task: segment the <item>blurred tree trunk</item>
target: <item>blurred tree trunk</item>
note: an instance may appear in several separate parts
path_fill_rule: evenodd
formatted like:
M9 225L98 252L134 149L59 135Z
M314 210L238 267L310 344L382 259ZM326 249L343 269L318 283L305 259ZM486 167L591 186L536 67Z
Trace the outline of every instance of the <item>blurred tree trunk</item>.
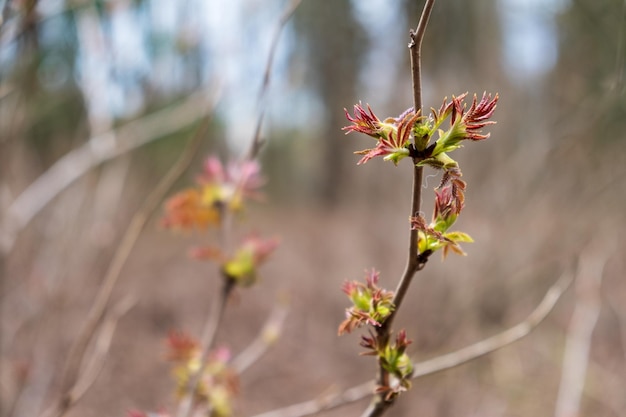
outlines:
M626 117L626 6L618 1L597 2L592 0L575 0L570 5L569 9L559 17L561 52L551 81L555 101L559 103L561 125L565 127L583 143L608 145L623 138L624 124ZM569 110L575 108L589 112L585 117L573 117ZM576 48L568 47L577 44ZM582 57L580 51L585 51Z
M328 0L324 1L303 2L302 7L295 20L296 30L304 47L304 52L308 70L307 78L311 80L311 89L318 95L323 107L323 129L318 133L321 137L319 143L323 170L320 174L319 190L320 196L325 204L332 205L338 201L341 189L345 186L347 158L352 156L348 144L342 140L343 133L340 129L347 124L344 115L343 108L349 108L357 100L356 91L361 59L367 47L366 38L353 14L353 9L349 0Z

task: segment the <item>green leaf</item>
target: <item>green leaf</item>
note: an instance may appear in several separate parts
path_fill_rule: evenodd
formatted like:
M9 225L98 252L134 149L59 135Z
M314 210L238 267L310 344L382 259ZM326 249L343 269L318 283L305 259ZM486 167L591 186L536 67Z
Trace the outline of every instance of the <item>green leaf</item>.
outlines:
M445 237L455 242L466 242L470 243L475 241L469 235L463 232L457 231L453 231L455 232L451 232L444 234Z

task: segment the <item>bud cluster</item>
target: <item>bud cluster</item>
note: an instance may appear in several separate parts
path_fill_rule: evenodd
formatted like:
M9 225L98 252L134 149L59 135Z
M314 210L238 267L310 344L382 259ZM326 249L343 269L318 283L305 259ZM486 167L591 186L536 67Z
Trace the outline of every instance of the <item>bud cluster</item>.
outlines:
M201 379L194 393L195 403L198 407L205 406L210 406L213 417L227 417L232 415L231 403L238 390L238 379L235 373L229 366L230 354L229 350L225 348L218 348L210 352L208 360L202 370L201 368L200 345L196 340L189 336L179 332L171 332L167 340L169 349L168 358L174 365L173 374L177 384L177 395L182 398L185 394L192 376L199 371L201 372Z
M362 354L378 357L380 363L395 379L388 384L377 388L381 392L385 392L389 398L406 390L410 387L410 380L413 370L413 365L409 357L405 352L407 346L412 342L407 339L406 333L403 329L398 333L394 344L376 334L371 330L380 328L395 309L393 302L394 293L378 287L379 273L374 269L366 272L365 283L354 281L346 282L342 288L352 302L352 307L346 309L346 318L339 326L339 335L350 332L365 325L370 325L370 336L362 336L361 346L369 350Z
M231 162L225 168L217 157L212 156L207 158L204 164L203 171L196 179L196 186L182 191L170 198L166 203L165 209L166 213L162 221L164 227L187 231L196 229L203 230L211 226L219 226L225 210L237 213L242 212L245 199L258 199L262 196L258 191L263 184L259 164L255 161Z
M377 284L379 280L379 273L373 269L366 273L366 284L356 281L345 282L342 289L348 296L354 305L346 310L346 318L339 327L339 335L350 332L366 324L377 327L381 326L384 321L391 313L394 309L393 300L393 292L379 288Z
M474 95L471 105L466 110L465 93L448 101L446 97L438 110L433 109L427 118L410 108L396 118L379 119L368 105L365 109L361 103L355 105L352 115L345 109L346 117L352 124L343 128L347 133L354 132L363 133L377 140L376 147L354 152L363 156L357 164L363 164L381 155L384 161L392 161L395 165L408 156L416 167L429 166L443 171L441 182L435 190L435 202L431 223L420 214L410 217L411 230L417 231L417 253L413 254L422 266L433 252L442 249L444 260L449 251L465 256L459 244L473 241L469 235L463 232L450 230L464 207L466 183L461 179L462 175L458 163L447 154L462 146L463 141L480 141L488 138L490 133L482 133L481 129L496 122L489 120L497 107L498 96L484 94L480 100ZM339 326L339 335L366 325L371 326L368 336L362 336L361 346L368 350L363 354L377 357L381 371L376 392L381 394L386 401L391 401L400 393L409 389L414 366L406 352L409 341L404 330L398 331L394 344L390 343L392 320L387 321L397 307L394 303L394 293L378 287L379 274L373 269L366 277L366 283L348 282L343 285L343 290L353 303L346 311L346 318ZM447 130L441 129L448 118L449 124ZM398 294L404 294L405 288L399 287ZM431 139L436 136L435 141L431 143Z
M221 245L211 244L194 248L191 252L191 257L198 260L207 260L215 262L219 265L224 288L223 297L226 298L234 286L245 287L253 285L257 280L259 267L263 265L278 246L278 238L264 239L253 233L247 234L234 248L224 243L230 241L231 219L242 213L248 200L259 200L263 197L259 191L264 182L260 174L260 165L255 161L230 162L226 166L216 157L212 156L206 159L201 174L196 178L195 185L176 194L165 202L165 213L161 223L166 228L190 232L218 228L222 233ZM215 417L228 417L232 415L232 401L238 390L238 377L230 365L230 351L220 348L209 351L208 357L203 357L202 350L207 351L211 346L202 346L193 338L182 333L171 332L167 340L169 349L168 358L174 365L173 374L176 381L176 392L179 400L191 399L193 416L200 415ZM152 415L138 411L131 411L128 416L141 417ZM169 417L168 412L160 412L158 416ZM276 338L278 331L274 331L268 338Z
M212 226L219 227L227 214L239 214L243 211L246 200L259 200L263 198L259 190L264 183L260 173L260 165L255 161L231 162L225 167L217 157L211 156L205 160L202 173L196 178L196 186L182 191L170 198L165 204L165 215L161 223L167 228L190 231L207 229ZM210 260L218 263L225 279L242 286L249 286L256 282L258 267L264 263L278 245L278 239L274 238L263 239L254 234L248 234L237 247L229 251L214 245L210 245L196 248L191 251L191 258L202 260Z

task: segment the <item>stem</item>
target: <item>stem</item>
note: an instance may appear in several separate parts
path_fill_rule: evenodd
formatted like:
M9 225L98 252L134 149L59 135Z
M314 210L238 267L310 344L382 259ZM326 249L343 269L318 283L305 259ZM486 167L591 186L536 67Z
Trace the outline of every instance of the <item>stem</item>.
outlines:
M388 345L395 316L400 308L415 273L424 267L425 259L420 259L418 244L418 230L410 230L408 256L406 266L395 292L393 301L395 309L378 330L377 335L381 346ZM421 61L421 45L435 0L426 0L416 31L411 29L409 47L410 51L414 106L414 112L422 112ZM423 167L414 165L411 209L410 216L414 216L420 211ZM361 416L366 417L380 416L394 403L394 398L385 401L385 393L379 393L374 398L372 402ZM389 372L385 370L379 359L379 366L377 382L380 387L389 387Z
M135 244L151 216L156 209L167 192L184 172L191 162L207 130L209 120L205 119L202 123L177 160L148 196L143 205L135 214L124 234L109 265L102 283L99 287L94 301L81 330L70 349L63 371L60 384L62 392L55 405L46 412L45 416L63 416L77 400L73 395L74 389L81 375L81 364L86 355L87 349L104 317L113 291ZM210 112L214 111L212 105Z
M282 32L286 24L291 18L300 4L302 0L291 0L285 7L275 30L272 40L264 72L263 79L259 95L259 102L260 110L252 142L246 158L248 160L255 160L264 143L261 137L261 132L265 114L266 107L265 103L267 94L269 87L272 71L272 66L274 58Z
M412 378L417 379L459 366L488 354L511 344L525 337L539 325L549 314L572 282L572 275L565 273L557 282L551 286L535 309L529 314L525 320L502 332L478 342L450 353L421 362L415 362L415 370ZM372 380L326 397L321 397L253 416L256 417L305 417L353 403L371 395L375 382ZM367 417L375 405L373 402L362 415Z
M226 302L235 285L233 280L222 274L223 282L223 289L213 302L212 308L204 326L201 342L201 355L199 368L191 377L185 391L185 395L178 407L177 417L190 417L194 411L194 405L195 395L207 363L209 354L216 334L223 317ZM264 143L261 137L261 131L266 109L265 100L269 87L272 71L272 65L282 31L300 4L302 0L291 0L285 7L273 36L266 64L262 83L259 95L260 110L253 137L249 150L244 157L244 161L252 161L256 159ZM221 207L222 222L221 229L221 248L226 253L230 253L231 249L232 227L232 216L227 207ZM210 403L207 414L211 414L212 405Z
M411 67L413 87L413 94L415 111L420 111L422 107L421 68L421 48L426 29L435 0L426 0L416 31L410 30L410 40L409 47L411 55Z
M413 87L414 107L416 112L421 112L422 108L421 63L421 48L422 42L426 28L435 0L427 0L424 7L417 29L410 31L411 40L409 45L411 60L411 67ZM416 272L422 269L425 264L418 258L419 252L417 239L418 237L418 230L411 230L409 240L409 253L405 270L395 292L394 301L395 309L385 322L383 326L388 333L391 330L392 324L407 291L411 281ZM411 211L410 215L414 216L420 211L423 167L414 166Z
M226 302L230 293L234 286L233 280L224 280L222 290L215 298L210 312L202 332L201 345L202 349L199 368L191 377L185 393L185 397L181 401L178 408L177 417L190 417L193 411L195 395L197 390L204 370L208 361L209 354L213 345L214 338L224 313Z

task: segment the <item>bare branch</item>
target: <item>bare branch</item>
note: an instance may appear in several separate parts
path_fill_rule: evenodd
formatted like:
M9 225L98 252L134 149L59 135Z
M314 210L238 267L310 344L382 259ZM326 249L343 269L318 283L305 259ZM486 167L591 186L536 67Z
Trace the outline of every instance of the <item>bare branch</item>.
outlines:
M125 124L115 130L91 137L85 144L63 156L18 196L9 207L1 225L2 229L0 236L0 254L6 254L11 251L17 236L47 204L63 190L90 170L104 162L115 158L134 149L178 130L208 115L213 112L216 86L193 93L181 102Z
M273 61L282 32L286 24L291 18L302 1L303 0L290 0L285 7L275 30L272 40L264 72L263 80L259 94L259 107L260 105L259 115L255 129L252 142L248 153L246 157L249 161L256 158L263 144L260 136L266 108L265 99L268 90L271 77Z
M57 412L50 416L60 416L68 409L69 405L74 403L72 388L80 376L80 365L96 330L104 315L112 292L119 278L121 271L146 223L169 189L184 172L194 157L208 127L208 120L205 119L174 164L152 191L145 201L143 206L136 212L119 245L111 262L81 331L70 350L61 382L62 395L57 404ZM218 101L214 100L207 113L211 113Z
M225 276L224 287L213 303L213 307L205 323L201 344L201 355L199 368L191 377L177 411L177 417L189 417L193 411L194 394L197 389L207 362L214 338L222 318L226 301L233 287L234 283ZM286 6L279 20L269 51L265 69L264 76L259 95L260 108L259 115L250 148L245 158L253 161L258 155L263 143L260 137L261 129L265 113L265 105L264 101L270 82L273 60L280 36L284 27L299 5L302 0L291 0ZM222 223L222 247L225 251L230 244L231 218L225 210Z
M290 406L256 415L253 417L302 417L316 414L358 401L372 395L375 385L374 381L368 381L368 382L352 387L340 393L321 397L316 399L295 404Z
M585 386L585 395L594 401L602 404L608 409L612 411L615 416L626 417L626 398L623 389L626 383L626 378L624 374L619 368L607 369L604 368L594 361L590 360L588 371L590 383Z
M176 417L190 417L193 411L194 401L194 394L197 390L208 361L210 351L213 345L214 338L224 313L226 302L234 284L231 280L225 280L223 288L214 298L211 304L212 306L203 328L200 346L201 352L198 369L192 374L186 388L184 395L179 404Z
M276 341L282 331L282 328L287 315L288 310L285 303L279 301L275 306L270 315L256 339L242 352L238 356L234 358L231 364L236 373L240 375L242 373L262 357L267 351Z
M527 335L540 323L544 320L573 280L570 274L564 274L548 291L540 303L535 309L524 321L513 327L501 333L456 351L416 364L413 377L417 378L432 374L455 367L495 351L519 340Z
M80 376L71 390L70 397L74 404L88 391L96 380L104 366L105 359L110 347L113 336L118 322L127 312L135 306L136 300L132 297L127 296L113 308L101 327L98 337L95 344L95 350L89 359L89 363L81 367ZM68 408L74 405L70 404Z
M416 30L410 30L410 40L409 47L411 55L411 68L413 87L414 109L416 112L422 109L421 65L421 49L422 43L432 10L434 6L434 0L427 0L425 4Z
M561 381L555 409L555 417L574 417L580 415L580 403L582 398L589 362L589 353L591 345L592 334L600 313L601 305L600 289L604 267L607 260L607 251L589 246L583 252L580 257L576 281L576 305L569 325L563 361Z
M543 321L552 310L560 298L572 282L572 277L565 273L547 292L539 304L524 321L513 327L487 339L445 355L415 364L413 378L419 378L458 366L483 356L511 344L527 335ZM352 403L372 395L376 384L373 380L348 389L339 394L300 403L254 416L255 417L305 417ZM363 414L375 412L376 403L372 402Z

